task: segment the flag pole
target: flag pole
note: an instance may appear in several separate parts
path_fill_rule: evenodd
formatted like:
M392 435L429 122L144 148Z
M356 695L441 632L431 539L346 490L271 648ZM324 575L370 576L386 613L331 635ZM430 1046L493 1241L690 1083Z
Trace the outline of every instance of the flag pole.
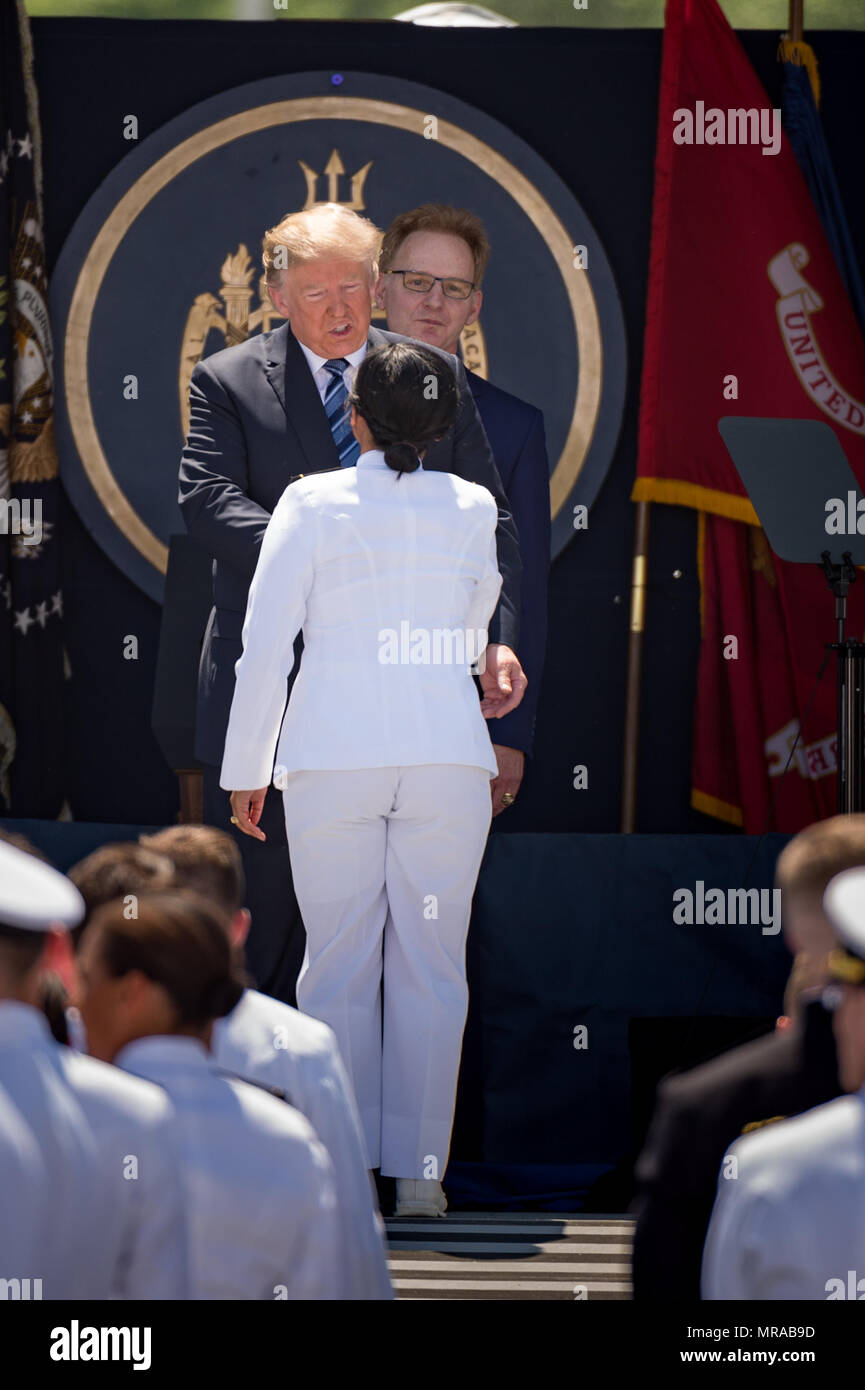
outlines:
M789 36L794 42L798 42L802 41L803 35L803 16L804 0L789 0L789 11L788 15L789 31Z
M636 816L637 774L639 742L639 724L641 697L642 646L645 623L645 608L650 508L649 502L639 501L636 506L631 585L631 599L627 664L623 756L621 833L634 833Z

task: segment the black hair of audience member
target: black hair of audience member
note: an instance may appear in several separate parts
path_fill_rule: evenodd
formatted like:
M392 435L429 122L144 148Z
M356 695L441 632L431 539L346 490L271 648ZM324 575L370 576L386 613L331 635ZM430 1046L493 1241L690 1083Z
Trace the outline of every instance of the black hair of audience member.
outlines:
M40 1007L46 1018L51 1032L56 1041L69 1046L69 1038L66 1015L69 999L68 993L59 976L50 970L43 975L41 986L41 1000Z

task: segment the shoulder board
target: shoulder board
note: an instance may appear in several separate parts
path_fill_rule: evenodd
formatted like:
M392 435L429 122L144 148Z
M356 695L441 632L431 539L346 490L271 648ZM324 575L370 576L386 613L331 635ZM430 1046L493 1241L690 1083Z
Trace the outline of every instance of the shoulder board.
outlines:
M342 472L346 471L340 466L337 466L324 469L314 470L312 473L292 475L288 481L288 485L305 477L310 477L315 476L319 473L324 473L334 471L338 471Z
M745 1134L765 1126L779 1122L789 1118L788 1116L776 1116L770 1118L748 1123L742 1129L740 1133Z
M291 1101L287 1092L279 1087L273 1087L238 1073L222 1068L215 1068L217 1074L227 1079L237 1080L262 1090L272 1095L276 1098L290 1105Z

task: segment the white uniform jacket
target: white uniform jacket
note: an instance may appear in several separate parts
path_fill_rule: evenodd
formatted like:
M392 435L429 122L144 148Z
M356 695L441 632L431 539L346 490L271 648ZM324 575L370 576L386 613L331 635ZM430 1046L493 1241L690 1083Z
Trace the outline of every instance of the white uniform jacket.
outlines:
M214 1023L210 1049L219 1067L284 1092L289 1103L306 1116L327 1151L335 1171L341 1244L342 1298L353 1300L393 1299L393 1291L388 1270L385 1227L374 1201L357 1107L333 1032L326 1024L255 990L247 989L232 1013Z
M287 772L452 763L481 766L497 776L497 763L469 668L486 646L486 632L502 586L496 554L497 505L488 489L448 473L422 470L398 476L377 449L361 454L356 467L310 475L288 485L268 524L250 591L220 779L222 788L251 790L269 785L274 764ZM285 712L286 682L294 663L293 643L302 630L304 646L301 665Z
M774 1123L737 1141L725 1156L703 1258L702 1297L707 1300L826 1300L865 1297L865 1087L857 1094L838 1098L790 1120ZM737 1176L724 1177L724 1165Z
M171 1098L178 1130L189 1245L190 1298L201 1300L318 1300L339 1298L340 1248L332 1164L307 1120L290 1106L256 1086L220 1077L214 1059L201 1042L191 1037L163 1036L138 1039L121 1050L116 1065L160 1084Z
M55 1043L42 1013L23 1003L4 1001L0 1003L0 1279L6 1280L5 1297L53 1300L173 1300L187 1297L185 1222L171 1106L161 1089Z

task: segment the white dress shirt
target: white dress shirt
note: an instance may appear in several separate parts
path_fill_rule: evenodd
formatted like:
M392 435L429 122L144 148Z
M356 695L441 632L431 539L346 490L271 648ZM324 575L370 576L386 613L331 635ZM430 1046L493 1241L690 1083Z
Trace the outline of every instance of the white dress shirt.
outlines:
M308 1118L334 1165L342 1245L343 1298L364 1301L394 1298L386 1257L386 1234L373 1195L357 1106L332 1030L326 1024L255 990L247 989L232 1013L215 1022L210 1046L216 1063L227 1070L284 1091L291 1105Z
M195 1299L248 1300L321 1300L338 1298L340 1245L332 1164L307 1120L290 1106L255 1086L219 1076L214 1059L201 1042L191 1037L163 1036L142 1038L127 1045L116 1058L117 1066L158 1083L168 1092L177 1118L189 1243L190 1296Z
M30 1291L30 1298L89 1300L122 1299L175 1300L187 1297L185 1224L171 1106L161 1089L56 1043L42 1014L31 1006L9 1000L0 1002L0 1279L41 1280L41 1295Z
M327 391L333 380L332 374L324 369L324 363L329 360L340 360L325 358L315 353L303 343L297 340L308 363L323 403ZM349 354L344 355L349 365L343 373L343 380L347 390L351 389L357 369L366 354L368 347L368 342L364 341L360 348Z
M399 476L389 468L380 449L361 453L356 468L307 475L286 488L267 526L249 595L220 779L223 789L254 789L268 785L275 764L284 771L363 768L447 763L480 766L496 777L497 763L469 667L486 647L487 630L502 584L496 553L497 506L488 489L449 473L422 469ZM284 718L286 681L293 665L293 642L303 631L304 655Z
M856 1299L865 1294L865 1087L858 1094L838 1098L790 1120L774 1123L735 1142L724 1159L736 1158L735 1176L725 1177L723 1164L703 1258L702 1297L707 1300L826 1300L851 1295L838 1292L838 1280L845 1289L863 1279Z

